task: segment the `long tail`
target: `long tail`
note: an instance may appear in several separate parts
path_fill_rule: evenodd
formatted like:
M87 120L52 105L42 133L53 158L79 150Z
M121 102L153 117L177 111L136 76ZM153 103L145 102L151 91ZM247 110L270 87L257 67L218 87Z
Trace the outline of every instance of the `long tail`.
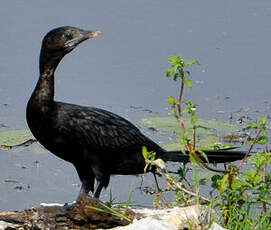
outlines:
M220 150L205 150L203 151L206 155L208 159L209 163L222 163L231 162L235 161L240 160L245 156L246 152L242 151L237 151L235 150L233 151L229 149L222 149ZM162 157L162 159L166 161L181 162L186 163L190 161L189 158L189 154L185 155L180 151L167 151ZM205 158L202 157L200 153L198 153L198 156L205 162L206 162Z

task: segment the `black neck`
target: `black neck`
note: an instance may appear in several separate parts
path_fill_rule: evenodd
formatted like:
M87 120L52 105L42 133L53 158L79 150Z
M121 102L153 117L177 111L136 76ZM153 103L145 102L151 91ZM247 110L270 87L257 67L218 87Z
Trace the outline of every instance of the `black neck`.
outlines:
M55 50L52 52L43 47L42 47L40 55L39 63L40 69L40 75L43 75L46 71L51 70L55 70L57 67L59 63L65 54L64 54L62 50L59 50L58 52Z
M40 76L36 86L33 92L29 102L30 102L35 105L38 106L44 107L44 109L52 104L54 100L54 70L47 69L44 73L43 72Z
M62 50L57 51L55 50L50 52L50 50L46 49L43 45L41 50L40 57L40 77L28 103L28 109L30 109L34 110L39 113L43 113L43 115L46 111L50 111L50 106L52 106L54 102L54 73L59 63L65 54Z

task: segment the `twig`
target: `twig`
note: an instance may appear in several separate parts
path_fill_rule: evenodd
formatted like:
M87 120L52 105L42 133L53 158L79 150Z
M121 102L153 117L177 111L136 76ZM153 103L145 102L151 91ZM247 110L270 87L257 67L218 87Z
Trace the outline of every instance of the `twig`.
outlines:
M250 147L246 154L240 163L238 167L240 169L243 165L247 158L251 152L259 137L263 129L263 127L259 129L258 132L255 137L253 141L252 145L250 145Z
M210 202L210 200L198 194L188 190L182 187L181 182L177 182L175 181L171 178L169 173L164 169L163 169L158 165L156 165L158 172L164 175L167 179L167 181L181 190L186 193L193 196L198 197L202 200L206 202Z

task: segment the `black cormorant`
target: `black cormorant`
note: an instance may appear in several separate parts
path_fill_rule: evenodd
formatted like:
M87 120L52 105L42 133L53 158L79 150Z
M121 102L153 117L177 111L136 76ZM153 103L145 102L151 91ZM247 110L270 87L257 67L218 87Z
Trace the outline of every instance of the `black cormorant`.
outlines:
M57 156L67 161L72 163L75 167L82 183L80 194L87 194L92 191L95 197L99 197L102 188L108 186L111 175L118 174L127 175L144 173L145 161L142 155L142 146L146 146L148 150L156 152L156 156L166 161L171 161L188 162L189 158L179 152L168 152L162 148L140 132L140 130L127 120L113 113L98 108L82 106L54 101L54 74L57 67L62 58L79 44L88 39L93 38L101 34L99 30L87 31L74 27L66 26L51 30L43 39L40 56L40 75L36 86L27 105L26 116L29 127L35 137L44 147ZM244 153L240 151L204 151L209 158L209 162L227 162L237 160L243 158ZM97 187L94 193L94 183L96 179Z

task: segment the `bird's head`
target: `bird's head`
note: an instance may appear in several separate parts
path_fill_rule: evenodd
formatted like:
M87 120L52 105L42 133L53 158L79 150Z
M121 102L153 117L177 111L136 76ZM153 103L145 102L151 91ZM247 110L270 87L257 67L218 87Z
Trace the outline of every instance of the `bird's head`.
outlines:
M70 52L79 44L84 41L88 39L93 38L101 34L99 30L88 31L75 27L66 26L62 27L56 28L47 33L43 39L40 57L40 69L41 73L47 69L55 69L61 60L66 54Z

